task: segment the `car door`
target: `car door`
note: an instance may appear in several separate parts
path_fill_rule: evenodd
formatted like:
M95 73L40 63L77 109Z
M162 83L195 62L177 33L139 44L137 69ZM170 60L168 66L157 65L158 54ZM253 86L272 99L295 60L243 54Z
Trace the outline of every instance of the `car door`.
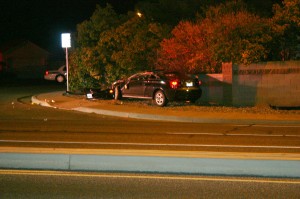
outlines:
M151 74L146 77L145 86L145 91L144 93L145 97L152 98L153 94L155 87L156 89L158 85L157 81L158 82L159 77L154 75L155 74Z
M145 85L145 76L141 74L133 76L132 76L125 85L124 88L123 92L123 96L132 97L142 98L144 97Z

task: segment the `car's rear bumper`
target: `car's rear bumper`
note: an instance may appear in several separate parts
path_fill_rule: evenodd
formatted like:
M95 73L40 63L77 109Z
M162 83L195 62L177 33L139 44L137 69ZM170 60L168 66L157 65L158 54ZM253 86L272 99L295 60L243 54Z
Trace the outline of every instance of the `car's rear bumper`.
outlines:
M174 100L185 101L195 101L201 97L202 93L202 92L201 88L195 88L189 89L183 88L185 89L180 89L176 90L175 96Z
M56 77L56 75L51 75L53 74L49 75L44 75L44 79L47 80L49 80L54 81Z

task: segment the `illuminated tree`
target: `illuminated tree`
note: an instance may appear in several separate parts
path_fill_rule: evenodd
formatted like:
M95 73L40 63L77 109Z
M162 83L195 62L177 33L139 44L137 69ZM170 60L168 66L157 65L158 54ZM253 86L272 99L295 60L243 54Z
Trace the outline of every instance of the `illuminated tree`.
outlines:
M184 72L219 72L221 62L230 62L248 64L266 59L269 50L266 46L272 40L269 20L261 18L251 13L246 11L243 4L239 2L229 2L231 3L221 4L208 10L204 19L200 19L196 23L188 22L183 22L174 28L172 32L173 37L169 39L165 39L161 44L162 47L159 61L160 65L168 69L175 69Z
M77 36L76 40L78 47L92 47L96 45L97 45L101 33L103 32L111 29L118 26L121 22L121 18L120 16L116 14L111 5L107 4L108 5L104 8L103 8L98 5L97 4L96 9L92 15L89 20L86 20L81 23L77 25Z
M89 20L86 20L79 24L77 26L76 49L70 52L70 65L73 67L70 67L70 88L74 90L82 90L83 88L104 87L105 85L105 70L103 66L103 61L99 55L97 50L97 46L103 32L109 31L115 28L122 23L122 16L117 15L111 6L108 3L105 8L98 6L92 15Z
M99 42L97 48L99 54L102 58L106 73L106 82L110 82L122 77L127 76L135 72L153 69L156 59L160 41L167 35L167 28L165 28L159 24L151 22L145 18L140 18L135 14L131 13L128 20L113 30L104 32L101 36L102 38Z
M199 24L195 24L191 22L182 22L173 29L172 33L173 37L169 39L164 39L161 43L161 48L159 60L159 67L169 70L179 71L183 73L204 72L216 72L217 68L217 64L213 58L213 55L208 46L207 39L207 32Z
M98 6L90 19L83 22L77 26L78 35L76 41L77 45L76 49L71 52L70 59L70 63L73 71L70 71L72 81L71 88L81 89L87 87L100 87L104 88L117 79L141 70L149 70L153 68L157 55L157 49L161 40L165 37L168 29L144 17L139 17L134 13L128 13L128 15L117 15L108 4L106 8L102 8Z
M281 60L297 59L296 55L299 51L300 33L300 0L283 0L283 6L276 4L274 5L274 9L273 26L275 34L275 38L272 46L272 59L276 60L280 59Z
M230 62L246 64L262 61L266 59L270 50L267 46L272 39L271 34L270 22L269 19L264 19L247 11L243 6L230 2L232 3L223 4L217 7L213 7L208 11L207 16L204 20L200 22L203 28L207 30L207 38L209 47L214 54L214 59L218 62Z

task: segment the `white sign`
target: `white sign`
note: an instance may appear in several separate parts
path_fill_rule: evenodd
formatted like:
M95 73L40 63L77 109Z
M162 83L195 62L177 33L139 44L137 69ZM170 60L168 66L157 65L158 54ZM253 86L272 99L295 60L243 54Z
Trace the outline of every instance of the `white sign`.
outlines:
M67 48L71 47L71 37L70 33L62 33L61 36L62 48Z

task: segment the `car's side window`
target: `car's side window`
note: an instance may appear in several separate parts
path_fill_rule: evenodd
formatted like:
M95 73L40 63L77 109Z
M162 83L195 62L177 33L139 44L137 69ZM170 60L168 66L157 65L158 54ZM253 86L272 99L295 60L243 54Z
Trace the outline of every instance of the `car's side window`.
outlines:
M141 75L141 77L140 75L138 79L141 81L145 80L146 79L144 75Z
M150 79L157 79L157 77L155 75L151 74L149 78Z
M154 80L158 78L158 77L152 74L149 75L148 74L146 79L149 80Z
M137 81L139 76L137 75L132 77L131 76L130 81Z

